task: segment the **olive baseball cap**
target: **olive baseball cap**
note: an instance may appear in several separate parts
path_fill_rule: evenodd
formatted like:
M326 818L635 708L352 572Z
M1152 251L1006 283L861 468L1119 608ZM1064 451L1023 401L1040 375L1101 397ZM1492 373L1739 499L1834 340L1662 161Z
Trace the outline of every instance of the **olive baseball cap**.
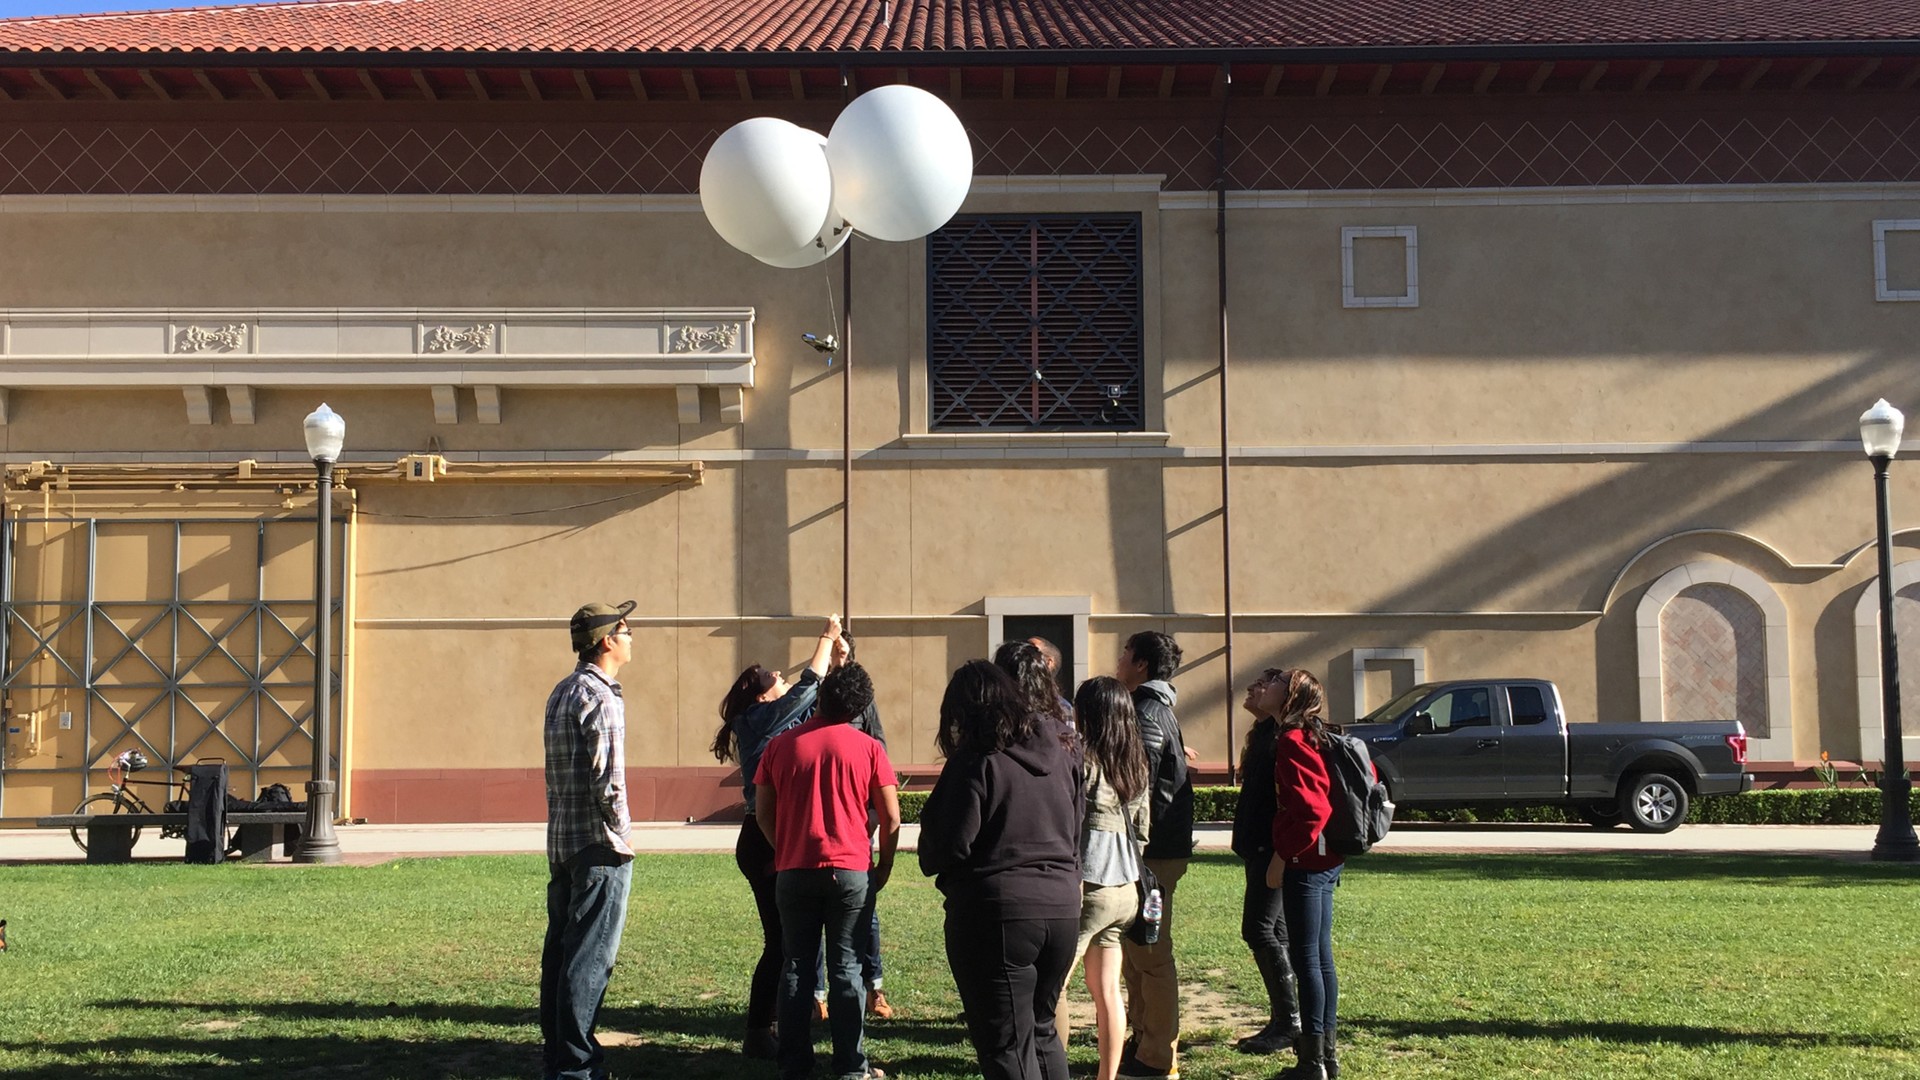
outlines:
M580 608L572 615L569 624L573 650L579 652L598 645L621 620L625 619L637 605L637 601L629 600L619 604L591 603Z

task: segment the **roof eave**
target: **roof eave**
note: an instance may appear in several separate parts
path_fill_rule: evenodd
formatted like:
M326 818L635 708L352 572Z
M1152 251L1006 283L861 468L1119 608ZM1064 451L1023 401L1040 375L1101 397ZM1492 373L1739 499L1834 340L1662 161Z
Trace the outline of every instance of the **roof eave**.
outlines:
M1920 38L1887 39L1777 40L1391 46L1297 47L1219 47L1078 49L735 51L333 51L184 51L0 50L0 66L15 67L335 67L380 68L563 67L567 68L920 67L1134 64L1473 62L1580 59L1694 59L1920 55Z

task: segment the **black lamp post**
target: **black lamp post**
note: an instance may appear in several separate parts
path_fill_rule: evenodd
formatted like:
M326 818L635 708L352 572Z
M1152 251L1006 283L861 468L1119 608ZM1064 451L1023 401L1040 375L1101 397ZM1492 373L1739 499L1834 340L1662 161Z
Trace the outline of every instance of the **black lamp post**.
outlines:
M334 826L336 783L330 776L331 722L331 500L334 467L344 443L345 421L324 403L304 420L305 444L318 472L317 494L316 601L313 755L311 778L307 783L307 817L302 839L293 859L296 863L339 863L341 854Z
M1870 856L1877 861L1920 861L1920 846L1912 823L1910 803L1911 781L1906 777L1903 749L1896 627L1894 621L1888 475L1891 462L1899 450L1904 422L1903 414L1882 398L1860 418L1860 432L1865 452L1874 465L1877 502L1877 537L1879 576L1882 718L1884 741L1881 787L1882 801L1880 826Z

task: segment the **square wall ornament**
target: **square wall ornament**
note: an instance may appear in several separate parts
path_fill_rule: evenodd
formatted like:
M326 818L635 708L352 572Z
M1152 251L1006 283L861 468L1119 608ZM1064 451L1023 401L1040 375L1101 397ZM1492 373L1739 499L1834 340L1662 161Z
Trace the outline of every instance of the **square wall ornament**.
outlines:
M1411 308L1419 306L1417 226L1344 226L1341 231L1342 287L1343 306L1349 308ZM1380 249L1399 248L1403 254L1403 273L1390 273L1401 267L1381 264Z
M1873 222L1873 255L1876 302L1920 301L1920 219L1878 220Z

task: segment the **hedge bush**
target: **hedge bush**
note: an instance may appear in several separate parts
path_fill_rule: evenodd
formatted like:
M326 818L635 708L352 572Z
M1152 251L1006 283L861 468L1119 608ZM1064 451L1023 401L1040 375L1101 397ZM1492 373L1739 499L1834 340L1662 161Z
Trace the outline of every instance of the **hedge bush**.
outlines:
M1880 795L1878 789L1856 788L1769 790L1694 799L1687 821L1704 824L1798 825L1873 825L1879 823ZM1440 810L1399 809L1395 821L1470 823L1579 823L1571 808L1559 806L1491 806ZM1237 799L1236 787L1201 787L1194 790L1196 822L1231 822ZM903 792L900 796L903 820L917 823L928 794L924 792ZM1920 790L1915 791L1912 801L1915 816L1920 819Z

